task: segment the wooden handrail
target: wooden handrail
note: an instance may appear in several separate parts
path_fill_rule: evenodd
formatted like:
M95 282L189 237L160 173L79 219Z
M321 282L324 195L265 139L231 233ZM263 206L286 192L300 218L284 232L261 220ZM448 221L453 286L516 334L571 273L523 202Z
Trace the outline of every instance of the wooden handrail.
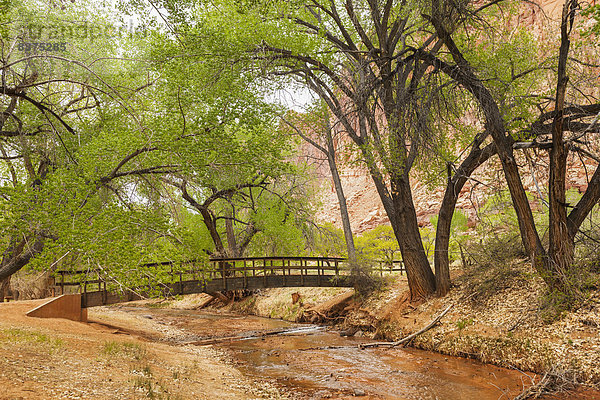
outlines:
M210 258L209 261L241 261L248 260L246 261L257 260L268 260L266 261L275 260L307 260L311 261L324 260L332 260L344 261L348 259L340 257L329 257L309 256L303 257L305 256L262 256L260 257L243 257L221 258Z
M304 282L303 276L319 276L320 285L320 277L325 275L326 271L335 271L335 277L340 274L340 263L347 260L341 257L291 256L266 256L264 257L249 257L215 258L207 260L191 260L179 262L170 261L142 264L138 267L166 266L171 265L170 273L171 281L179 283L179 288L183 288L184 276L192 275L192 281L205 282L209 279L218 279L223 281L223 286L227 288L227 278L242 277L246 283L248 276L264 275L264 280L269 276L276 275L283 276L284 285L287 276L300 276L303 284ZM79 286L86 292L89 285L97 285L100 291L103 284L105 292L107 279L102 279L100 275L102 269L91 269L87 270L60 270L55 272L62 279L56 284L64 294L64 287ZM202 263L202 267L195 269L178 270L172 267L176 264L183 265L195 264ZM65 276L76 276L80 274L80 279L73 279L65 280ZM86 279L89 275L93 275L93 279ZM237 266L236 263L243 263L243 266Z

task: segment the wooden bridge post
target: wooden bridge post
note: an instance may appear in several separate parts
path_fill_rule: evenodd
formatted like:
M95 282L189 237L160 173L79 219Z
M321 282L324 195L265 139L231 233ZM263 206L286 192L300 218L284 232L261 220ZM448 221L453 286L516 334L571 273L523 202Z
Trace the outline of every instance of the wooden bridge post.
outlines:
M64 279L65 271L62 271L61 269L60 273L61 277L61 295L65 294L64 293Z
M179 274L179 294L182 295L183 295L183 280L182 278L183 272L180 271Z
M243 275L244 285L244 289L247 289L248 285L247 278L247 272L246 268L247 268L246 260L244 258L243 265Z
M267 261L265 257L263 260L263 278L264 286L267 287L267 276L266 267Z
M282 270L283 278L282 276L283 281L283 285L284 287L286 286L286 282L285 265L285 258L282 258Z
M220 267L222 275L223 285L224 290L227 290L227 282L225 270L225 263L224 261L220 261Z
M319 259L317 259L317 271L318 279L317 277L318 285L319 286L321 286L321 263Z

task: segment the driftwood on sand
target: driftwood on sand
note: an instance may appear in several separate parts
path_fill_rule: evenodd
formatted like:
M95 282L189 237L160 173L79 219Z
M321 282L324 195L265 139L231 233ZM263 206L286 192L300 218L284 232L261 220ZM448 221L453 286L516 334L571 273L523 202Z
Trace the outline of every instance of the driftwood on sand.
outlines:
M386 347L394 347L408 343L416 337L421 334L427 331L436 325L440 321L443 316L449 312L453 305L450 305L443 311L433 320L426 326L418 331L398 341L394 342L379 342L359 344L357 347L361 349L388 346ZM326 346L322 347L315 347L300 349L301 351L320 350L333 349L350 348L355 346Z
M409 342L419 335L427 331L436 325L441 319L453 306L453 305L448 306L448 307L426 326L418 331L399 340L395 342L380 342L361 344L358 346L361 348L368 348L385 346L394 347L405 344Z

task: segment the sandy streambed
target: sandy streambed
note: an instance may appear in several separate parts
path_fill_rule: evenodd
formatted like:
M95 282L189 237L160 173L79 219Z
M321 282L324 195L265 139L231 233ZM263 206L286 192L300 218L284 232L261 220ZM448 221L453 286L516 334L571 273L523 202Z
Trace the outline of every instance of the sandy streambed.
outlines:
M370 342L365 338L346 338L325 329L308 329L302 325L276 319L188 310L133 308L122 308L120 312L141 316L158 324L180 332L179 343L206 343L206 339L219 339L210 346L199 346L214 348L224 351L242 374L255 381L267 382L279 390L278 396L299 399L342 398L429 399L487 399L512 398L540 378L534 374L488 365L475 361L412 349L360 349L357 344ZM574 398L585 398L583 394L579 393Z
M165 309L142 306L100 307L89 311L91 323L81 323L59 319L38 319L25 317L25 313L40 301L0 304L0 400L11 399L258 399L384 398L388 399L489 399L510 398L537 379L535 375L488 365L473 361L410 349L378 349L360 350L357 345L369 340L365 338L341 338L338 333L275 319L202 311ZM212 345L197 345L212 340ZM581 392L575 398L587 398Z

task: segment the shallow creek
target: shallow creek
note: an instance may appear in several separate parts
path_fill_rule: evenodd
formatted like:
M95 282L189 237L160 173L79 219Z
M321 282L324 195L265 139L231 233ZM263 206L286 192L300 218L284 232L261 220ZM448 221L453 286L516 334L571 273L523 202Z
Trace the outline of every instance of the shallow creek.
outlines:
M291 397L301 399L346 398L354 397L378 399L473 399L482 400L511 399L522 391L524 386L531 385L531 374L485 364L475 361L412 349L396 348L359 349L357 344L368 343L369 339L341 337L337 332L328 331L323 327L296 324L285 321L251 316L238 316L226 314L213 314L203 311L139 308L122 308L125 311L156 319L159 323L175 327L186 334L175 340L181 343L211 344L227 351L240 371L254 379L272 382ZM589 398L577 396L571 398Z

